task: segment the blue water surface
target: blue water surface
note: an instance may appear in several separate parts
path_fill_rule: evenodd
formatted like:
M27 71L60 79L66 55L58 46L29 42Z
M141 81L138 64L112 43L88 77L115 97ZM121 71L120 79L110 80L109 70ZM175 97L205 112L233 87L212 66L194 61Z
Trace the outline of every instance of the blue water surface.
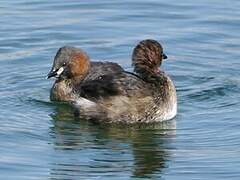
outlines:
M238 180L240 176L240 108L240 60L240 0L167 0L133 0L129 1L93 0L67 0L63 1L55 0L1 0L0 5L0 146L0 179L26 180L33 179L50 179L54 180L67 179L126 179L209 180L218 180L223 179ZM49 101L49 92L53 81L44 79L50 68L56 52L61 46L68 45L80 47L87 51L92 60L101 61L109 60L118 63L126 69L131 71L131 53L134 46L141 40L152 37L162 43L169 60L164 62L162 69L168 73L174 81L177 88L178 100L178 116L173 120L162 124L126 126L122 125L110 125L98 124L74 118L71 108L63 104L55 104Z

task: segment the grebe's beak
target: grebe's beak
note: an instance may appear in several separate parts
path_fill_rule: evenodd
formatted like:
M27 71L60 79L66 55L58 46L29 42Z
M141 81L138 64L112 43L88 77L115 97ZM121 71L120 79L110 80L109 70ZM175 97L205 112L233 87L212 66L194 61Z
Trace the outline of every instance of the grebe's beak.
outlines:
M55 70L53 70L49 72L46 78L47 79L52 78L50 77L55 77L57 75L57 71Z
M166 54L164 53L162 53L162 59L167 59L168 58Z
M64 68L62 67L58 69L52 69L48 74L46 78L47 79L52 78L50 77L54 77L59 78L62 73L64 70Z

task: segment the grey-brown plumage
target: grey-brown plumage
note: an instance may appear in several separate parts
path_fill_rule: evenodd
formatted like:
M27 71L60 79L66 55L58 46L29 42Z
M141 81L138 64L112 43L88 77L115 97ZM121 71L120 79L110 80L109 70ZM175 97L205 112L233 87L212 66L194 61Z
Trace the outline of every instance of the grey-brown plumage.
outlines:
M66 67L57 71L61 72L51 91L51 100L66 101L73 103L77 111L78 116L87 119L93 119L101 121L114 122L125 122L129 123L142 122L157 122L173 118L176 114L177 109L176 90L171 80L164 72L160 71L159 67L162 63L162 59L167 57L163 53L162 47L156 40L143 40L133 49L132 62L136 74L124 71L120 66L115 63L103 63L99 62L95 63L90 63L88 56L80 50L73 49L69 50L67 47L67 52L74 52L67 55L62 56L57 53L54 62L54 64L65 62ZM75 67L75 73L72 69L68 70L71 66L68 67L68 63L74 63L78 68ZM75 77L69 76L66 74L70 72L77 75Z

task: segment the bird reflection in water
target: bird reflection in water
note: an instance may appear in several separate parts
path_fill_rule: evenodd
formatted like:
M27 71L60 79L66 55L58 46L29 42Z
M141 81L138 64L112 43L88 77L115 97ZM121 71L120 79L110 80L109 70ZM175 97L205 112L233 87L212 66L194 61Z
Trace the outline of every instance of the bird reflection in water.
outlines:
M90 178L91 177L108 177L111 173L111 177L115 176L120 177L124 174L132 177L145 177L149 178L157 176L161 176L162 171L167 168L166 162L171 159L171 152L168 150L171 149L171 142L175 136L176 122L173 120L162 123L154 124L137 124L133 125L119 124L106 124L77 119L73 115L72 108L64 104L56 106L56 110L54 114L50 115L52 118L53 126L50 130L50 134L52 138L55 155L53 159L51 171L51 179L70 179L74 177Z

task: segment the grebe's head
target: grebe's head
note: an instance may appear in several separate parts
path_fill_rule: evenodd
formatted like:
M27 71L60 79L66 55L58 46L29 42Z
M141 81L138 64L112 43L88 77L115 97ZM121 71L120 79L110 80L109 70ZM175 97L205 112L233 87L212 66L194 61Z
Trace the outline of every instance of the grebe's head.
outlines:
M59 49L54 59L53 65L51 71L48 73L47 78L55 77L59 80L72 79L76 78L81 79L83 79L86 75L88 71L90 64L89 58L87 54L82 50L77 48L71 47L66 47L66 46Z
M160 69L159 69L163 59L167 59L167 56L163 53L163 49L160 43L159 43L155 40L148 39L146 40L140 41L134 49L133 51L132 58L132 64L134 67L134 71L139 74L143 76L150 75L158 74L160 71Z

